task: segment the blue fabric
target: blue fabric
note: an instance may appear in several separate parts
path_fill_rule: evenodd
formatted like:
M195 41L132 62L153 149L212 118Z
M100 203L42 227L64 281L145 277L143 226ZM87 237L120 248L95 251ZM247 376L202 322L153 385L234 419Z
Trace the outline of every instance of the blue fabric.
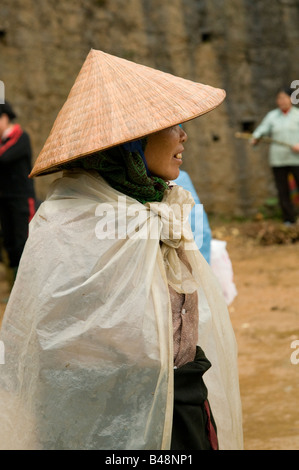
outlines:
M191 211L189 220L194 237L196 243L201 253L204 257L208 263L210 263L211 247L211 243L212 237L211 230L209 224L207 215L201 203L196 191L190 178L187 172L180 170L180 175L174 182L190 192L195 202L195 205ZM199 214L202 209L203 221L203 227L199 226L199 223L196 224L196 218Z

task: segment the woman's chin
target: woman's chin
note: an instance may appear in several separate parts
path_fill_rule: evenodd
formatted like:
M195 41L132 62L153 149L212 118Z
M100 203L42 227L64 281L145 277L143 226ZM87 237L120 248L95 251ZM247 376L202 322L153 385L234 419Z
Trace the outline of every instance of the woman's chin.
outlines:
M171 179L172 180L174 180L178 178L180 173L180 169L178 168Z
M172 181L178 178L180 171L179 167L171 169L171 171L166 171L162 174L157 172L156 173L152 172L152 175L156 176L164 180L165 182Z

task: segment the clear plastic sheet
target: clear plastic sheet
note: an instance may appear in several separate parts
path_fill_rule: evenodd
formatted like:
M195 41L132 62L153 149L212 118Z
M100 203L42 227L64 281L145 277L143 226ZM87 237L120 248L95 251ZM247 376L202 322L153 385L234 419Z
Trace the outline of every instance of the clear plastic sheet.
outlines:
M171 436L173 392L172 328L167 275L164 262L176 262L175 256L161 253L159 238L163 230L163 219L157 212L127 197L126 202L133 214L137 204L145 219L157 222L158 237L131 236L101 239L104 204L114 208L114 222L119 227L124 226L120 209L120 199L123 195L113 189L98 175L74 170L53 182L48 198L40 207L30 225L30 234L24 250L15 284L5 314L0 337L5 347L5 364L0 365L0 449L169 449ZM205 375L211 404L218 428L220 449L242 449L241 407L238 380L236 342L223 296L208 265L193 242L194 250L188 246L187 254L193 270L192 285L196 285L199 296L199 343L214 366ZM189 193L178 186L172 194L170 189L163 202L174 195L178 203L189 198ZM113 232L113 211L107 210L105 230ZM125 223L134 232L134 216Z

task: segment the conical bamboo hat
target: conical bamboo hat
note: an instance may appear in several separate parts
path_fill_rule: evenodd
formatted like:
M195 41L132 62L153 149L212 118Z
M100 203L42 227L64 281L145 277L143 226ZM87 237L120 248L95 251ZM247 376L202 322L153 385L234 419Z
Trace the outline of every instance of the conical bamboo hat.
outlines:
M49 136L36 161L30 176L45 174L59 170L59 165L110 147L138 139L152 133L190 120L210 111L219 105L225 98L224 90L191 81L93 49L89 53L73 86L66 101L58 115Z

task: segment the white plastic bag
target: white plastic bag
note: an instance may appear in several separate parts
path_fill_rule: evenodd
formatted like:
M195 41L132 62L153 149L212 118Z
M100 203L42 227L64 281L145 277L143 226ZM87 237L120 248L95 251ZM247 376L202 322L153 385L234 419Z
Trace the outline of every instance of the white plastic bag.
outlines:
M210 264L212 269L220 284L227 305L230 305L233 301L237 294L237 290L233 280L233 267L226 248L226 241L220 240L212 239L211 244L211 259Z

